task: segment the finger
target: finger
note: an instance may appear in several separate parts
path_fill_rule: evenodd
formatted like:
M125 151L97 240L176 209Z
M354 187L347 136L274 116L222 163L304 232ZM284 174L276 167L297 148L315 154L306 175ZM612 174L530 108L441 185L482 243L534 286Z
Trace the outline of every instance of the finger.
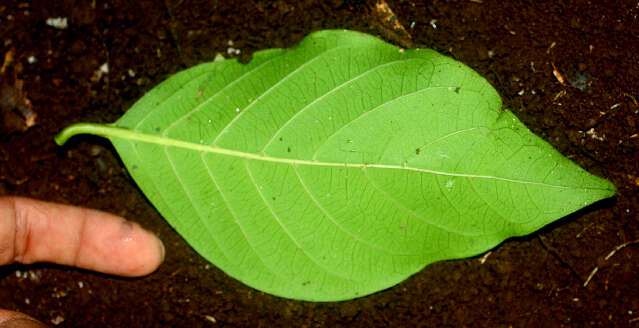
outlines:
M46 326L40 322L22 313L5 310L0 309L0 328L46 328Z
M0 265L15 262L27 264L37 262L52 262L117 275L131 277L145 275L155 270L164 259L164 248L160 240L153 234L141 228L138 224L127 221L120 217L100 211L34 200L26 198L9 196L0 198Z

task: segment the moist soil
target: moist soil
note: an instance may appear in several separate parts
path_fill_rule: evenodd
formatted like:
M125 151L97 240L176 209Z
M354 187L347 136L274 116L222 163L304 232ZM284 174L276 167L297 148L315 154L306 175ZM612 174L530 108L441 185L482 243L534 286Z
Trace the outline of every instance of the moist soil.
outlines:
M140 279L124 279L51 264L1 266L0 270L0 307L26 313L50 325L103 327L198 326L259 327L461 327L639 327L639 135L639 5L634 1L423 1L390 1L381 4L352 0L308 1L208 1L192 0L140 1L3 1L0 8L0 60L5 59L0 82L0 102L3 118L0 139L0 192L109 211L135 221L159 235L167 247L166 261L155 273ZM301 302L267 295L237 282L195 253L158 214L128 175L112 146L104 139L86 136L77 137L64 147L55 146L53 138L65 125L81 121L112 123L146 92L174 73L222 55L248 61L255 50L294 45L312 31L331 28L354 29L375 35L402 47L429 47L465 63L483 75L502 95L505 107L514 112L528 127L582 167L615 183L618 195L562 219L529 236L507 240L489 253L474 258L434 263L395 287L356 300L332 303Z

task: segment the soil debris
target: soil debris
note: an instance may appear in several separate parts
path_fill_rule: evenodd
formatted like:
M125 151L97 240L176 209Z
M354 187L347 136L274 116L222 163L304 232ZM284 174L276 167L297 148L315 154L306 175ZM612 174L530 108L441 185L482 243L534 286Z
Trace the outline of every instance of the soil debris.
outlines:
M5 53L3 63L0 69L0 110L2 122L0 129L0 135L9 135L15 132L24 132L35 125L37 116L32 107L31 102L28 98L24 88L24 81L18 78L18 74L23 70L21 64L13 65L15 49L11 48Z
M376 3L371 11L371 24L382 34L388 39L400 45L405 48L413 48L415 45L410 34L406 30L388 4L385 0L381 0Z

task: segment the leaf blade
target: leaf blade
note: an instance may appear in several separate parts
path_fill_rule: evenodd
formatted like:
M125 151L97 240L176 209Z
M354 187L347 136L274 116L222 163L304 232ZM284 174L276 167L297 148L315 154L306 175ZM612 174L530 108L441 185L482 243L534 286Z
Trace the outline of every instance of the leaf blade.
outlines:
M110 138L138 185L168 221L201 254L230 275L255 288L284 297L309 300L341 300L362 296L394 285L435 261L475 255L491 248L508 237L526 234L583 206L614 194L614 185L584 171L525 128L508 110L501 111L501 98L487 82L465 66L429 50L400 50L365 34L343 31L323 31L310 36L289 51L277 49L259 52L248 65L227 61L198 65L167 80L144 97L112 127L100 127L98 133ZM66 134L82 132L83 126ZM57 141L64 142L64 130Z

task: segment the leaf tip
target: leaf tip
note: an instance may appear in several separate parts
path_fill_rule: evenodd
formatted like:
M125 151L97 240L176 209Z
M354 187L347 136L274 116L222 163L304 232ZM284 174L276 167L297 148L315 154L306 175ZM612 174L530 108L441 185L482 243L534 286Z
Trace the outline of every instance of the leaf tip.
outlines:
M613 197L616 193L616 187L611 181L607 180L605 180L606 182L606 190L608 191L607 196L609 197Z

